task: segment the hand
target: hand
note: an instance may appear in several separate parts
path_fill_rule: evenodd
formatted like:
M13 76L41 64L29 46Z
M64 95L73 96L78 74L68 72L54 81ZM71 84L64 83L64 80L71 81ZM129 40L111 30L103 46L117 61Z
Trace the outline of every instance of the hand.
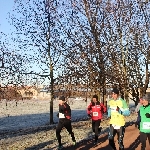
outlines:
M89 115L87 116L91 118L91 114L87 114Z
M118 111L119 114L123 114L122 113L121 109L117 106L116 111Z
M107 117L106 120L110 120L111 118L112 117Z
M150 118L150 114L148 113L147 113L144 115L148 118Z
M116 111L118 111L118 113L120 109L117 105Z

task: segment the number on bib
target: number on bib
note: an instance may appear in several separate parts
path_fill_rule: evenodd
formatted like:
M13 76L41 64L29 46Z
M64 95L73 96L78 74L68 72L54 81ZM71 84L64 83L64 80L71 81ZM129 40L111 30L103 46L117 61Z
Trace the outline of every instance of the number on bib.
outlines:
M150 129L150 122L143 122L143 129Z
M98 116L98 112L93 112L93 116Z

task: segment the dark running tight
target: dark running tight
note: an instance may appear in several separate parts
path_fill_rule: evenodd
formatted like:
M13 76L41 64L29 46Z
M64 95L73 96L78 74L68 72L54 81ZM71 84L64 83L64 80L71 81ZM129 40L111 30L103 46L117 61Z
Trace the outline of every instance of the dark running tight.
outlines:
M146 146L146 141L148 137L149 143L150 145L150 133L146 133L140 132L140 136L141 146L141 150L145 150Z
M108 136L109 140L109 145L115 150L116 150L115 141L114 143L114 138L117 132L118 139L119 149L120 150L124 150L123 140L125 129L125 127L123 126L120 127L120 129L113 129L115 128L111 125L110 124L109 138Z
M60 133L63 127L65 127L71 136L72 137L72 141L75 141L74 133L72 131L71 120L64 118L65 119L60 119L56 129L56 136L60 147L62 145L61 141L61 137Z
M95 131L95 143L98 139L99 128L101 120L92 120L92 129L94 133Z

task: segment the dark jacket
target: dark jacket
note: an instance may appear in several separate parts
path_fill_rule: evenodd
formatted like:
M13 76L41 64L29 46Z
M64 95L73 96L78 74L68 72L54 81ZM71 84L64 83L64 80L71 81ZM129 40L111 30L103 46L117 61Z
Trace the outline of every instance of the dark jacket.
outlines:
M59 103L59 119L61 119L62 118L63 120L63 117L60 117L64 115L64 118L68 119L71 119L71 110L69 105L65 102L63 105L60 105Z

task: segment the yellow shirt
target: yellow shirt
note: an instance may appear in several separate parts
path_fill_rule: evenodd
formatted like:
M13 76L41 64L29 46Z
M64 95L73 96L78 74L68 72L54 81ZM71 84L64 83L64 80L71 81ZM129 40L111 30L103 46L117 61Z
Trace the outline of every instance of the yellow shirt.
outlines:
M110 111L111 115L110 113L111 119L110 120L110 124L118 126L124 126L125 124L125 117L117 111L117 105L119 107L121 111L122 111L128 108L125 100L124 100L120 98L116 100L111 99L110 101L109 99L109 105L108 103Z

